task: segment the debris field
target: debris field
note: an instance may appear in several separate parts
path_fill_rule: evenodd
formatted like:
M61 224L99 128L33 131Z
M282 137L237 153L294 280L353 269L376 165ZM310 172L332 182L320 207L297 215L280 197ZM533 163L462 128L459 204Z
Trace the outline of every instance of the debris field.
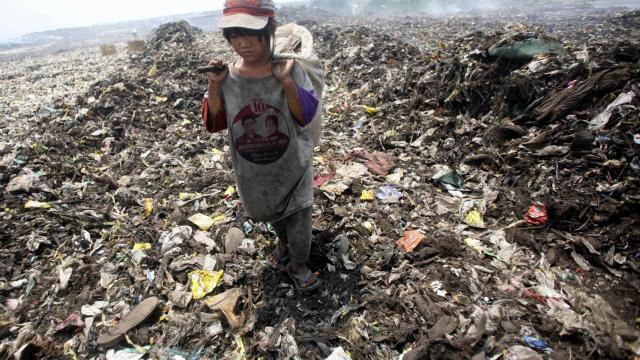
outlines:
M94 48L3 62L0 71L0 359L538 359L637 359L640 355L640 100L640 12L575 5L436 16L421 15L384 18L342 17L314 8L281 8L280 23L297 22L312 31L316 50L325 65L324 120L322 137L314 157L314 237L310 267L319 273L324 285L313 294L299 294L283 270L272 267L268 257L277 240L272 225L245 217L235 187L226 133L206 134L199 114L207 78L195 71L215 56L233 61L233 53L220 33L205 33L185 22L162 24L146 42L145 49L102 56Z

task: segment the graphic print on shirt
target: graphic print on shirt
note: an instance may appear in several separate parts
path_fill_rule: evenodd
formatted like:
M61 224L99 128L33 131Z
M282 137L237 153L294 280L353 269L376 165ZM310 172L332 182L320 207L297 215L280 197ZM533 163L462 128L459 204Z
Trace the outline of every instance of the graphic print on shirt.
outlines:
M231 128L232 136L237 151L242 157L251 162L258 164L268 164L276 161L284 154L288 147L290 136L290 131L289 126L281 111L265 102L262 98L253 98L249 104L238 112L235 117Z

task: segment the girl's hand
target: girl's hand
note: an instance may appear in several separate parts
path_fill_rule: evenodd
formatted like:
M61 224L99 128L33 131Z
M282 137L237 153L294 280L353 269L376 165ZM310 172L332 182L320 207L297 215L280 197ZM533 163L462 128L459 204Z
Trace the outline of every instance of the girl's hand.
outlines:
M213 66L220 66L226 68L222 71L216 72L208 72L207 74L209 85L215 84L220 85L227 75L228 71L228 67L220 58L215 58L210 61L208 65Z
M286 60L274 60L272 63L272 72L275 77L283 84L287 79L290 79L294 63L294 59L288 59Z

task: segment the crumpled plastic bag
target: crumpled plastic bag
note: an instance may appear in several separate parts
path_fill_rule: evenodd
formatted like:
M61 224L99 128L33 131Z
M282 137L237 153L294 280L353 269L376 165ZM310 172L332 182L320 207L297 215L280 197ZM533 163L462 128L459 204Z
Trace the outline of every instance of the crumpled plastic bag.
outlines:
M469 225L473 227L482 229L486 228L482 214L478 210L474 209L465 214L464 217L464 222Z
M402 192L401 192L393 186L389 185L383 185L375 192L375 196L384 203L397 203L403 196Z
M278 351L278 359L298 359L298 348L297 343L294 337L295 331L295 320L292 318L288 318L276 328L270 327L265 327L264 332L259 335L258 347L263 351Z
M519 345L515 345L510 347L506 353L506 360L543 360L543 357L535 351L525 346Z
M500 230L493 233L490 238L491 243L498 248L496 256L498 261L493 261L492 264L498 268L504 268L505 263L507 266L520 265L524 265L523 260L525 256L524 252L516 244L510 243L506 240L504 230ZM501 260L503 264L499 264Z
M5 191L10 193L17 192L30 192L36 185L39 176L30 169L25 167L20 171L19 175L13 178L6 186Z
M196 300L202 298L215 289L220 282L222 278L224 271L220 270L215 273L205 270L197 270L189 273L189 277L191 285L191 291L193 295L193 299Z
M432 180L440 184L447 190L453 191L462 189L464 185L464 182L461 176L453 169L445 165L436 165Z
M369 172L366 166L360 163L355 162L350 164L343 165L337 168L336 172L336 176L342 180L345 184L351 184L355 180L360 178L364 176Z
M600 130L606 126L610 119L615 109L622 105L629 103L634 99L635 95L635 91L630 91L626 93L621 93L612 103L608 105L606 109L595 117L589 122L588 127L591 130Z
M176 284L176 288L173 291L169 293L168 297L171 302L177 307L182 308L186 308L193 297L193 294L187 290L185 286L181 284Z
M346 353L342 347L337 347L339 348L334 348L332 352L329 357L328 357L324 360L351 360L351 357Z
M163 254L172 249L173 248L178 246L191 237L192 233L192 228L188 226L179 226L174 228L169 232L163 232L160 237L159 241L162 245L161 250Z
M146 355L146 353L139 353L136 349L132 348L126 348L117 351L113 349L109 349L105 355L107 360L138 360L144 358Z
M344 267L348 270L352 270L356 268L356 264L348 258L348 250L350 246L350 242L348 238L343 234L339 234L334 240L334 247L336 250L336 254L342 261Z

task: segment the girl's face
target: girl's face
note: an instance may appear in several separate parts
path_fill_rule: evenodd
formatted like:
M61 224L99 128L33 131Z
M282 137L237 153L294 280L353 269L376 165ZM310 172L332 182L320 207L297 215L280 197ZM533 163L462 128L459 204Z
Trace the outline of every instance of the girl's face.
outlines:
M256 35L234 34L229 39L231 45L234 50L245 62L250 63L260 62L261 61L268 57L268 46L265 41Z

